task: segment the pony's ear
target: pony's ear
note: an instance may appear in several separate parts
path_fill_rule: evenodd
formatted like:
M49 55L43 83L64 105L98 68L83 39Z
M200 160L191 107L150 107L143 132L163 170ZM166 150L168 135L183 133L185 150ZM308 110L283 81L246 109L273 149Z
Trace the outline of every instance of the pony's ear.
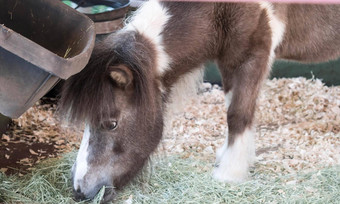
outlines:
M118 65L112 66L109 66L110 76L111 78L119 87L124 88L125 88L131 84L133 79L133 75L131 71L126 65L122 64Z

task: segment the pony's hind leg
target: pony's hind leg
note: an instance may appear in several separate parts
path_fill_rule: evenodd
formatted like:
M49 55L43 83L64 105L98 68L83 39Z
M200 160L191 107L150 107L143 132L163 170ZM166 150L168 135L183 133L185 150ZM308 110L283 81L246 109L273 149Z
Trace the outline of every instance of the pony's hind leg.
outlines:
M254 49L253 57L250 57L239 66L235 66L230 70L234 70L230 76L226 78L224 75L224 80L231 80L232 88L227 87L226 96L232 92L231 102L227 112L228 132L226 130L226 141L222 148L217 151L216 166L213 173L213 177L219 181L228 182L241 182L247 179L249 167L254 163L255 159L254 131L252 126L258 93L263 80L267 75L269 67L268 63L270 54L269 47L265 46L258 49ZM222 75L223 75L223 68L227 67L220 67ZM262 48L268 48L267 50Z

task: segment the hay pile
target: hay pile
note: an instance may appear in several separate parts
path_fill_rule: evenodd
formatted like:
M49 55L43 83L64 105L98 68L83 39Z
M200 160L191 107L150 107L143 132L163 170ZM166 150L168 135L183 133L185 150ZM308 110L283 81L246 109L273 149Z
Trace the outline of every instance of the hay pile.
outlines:
M326 203L328 204L337 203L340 196L340 166L307 173L281 176L271 173L264 173L256 170L252 174L254 179L242 184L235 184L231 185L217 182L211 179L210 163L203 160L191 159L184 159L178 156L171 155L163 159L159 158L146 168L143 176L139 176L122 191L118 195L114 203L120 203L124 204L139 203L155 204L162 203L205 203L209 204L214 203ZM71 197L71 184L69 179L69 172L72 162L75 157L75 153L66 154L61 160L53 159L43 163L31 174L21 177L7 177L0 173L0 202L9 203L37 203L66 204L75 203ZM97 195L96 199L89 203L98 204L103 195L102 192Z
M211 163L207 163L206 161L188 158L184 159L179 156L170 156L165 159L159 159L153 164L154 168L151 176L139 178L122 192L118 194L117 203L150 203L154 204L163 203L174 203L178 204L187 203L225 204L234 203L325 203L329 204L334 203L339 203L340 189L340 166L307 173L282 175L278 175L274 173L262 172L257 169L252 173L252 180L241 184L226 184L217 182L211 179Z
M153 172L149 178L149 173L144 173L144 177L139 178L118 195L117 202L122 203L225 203L235 202L248 203L252 202L279 203L283 202L336 203L340 189L340 87L325 87L320 80L307 80L303 78L266 80L258 104L256 116L256 149L258 162L251 173L251 180L245 184L237 185L224 185L211 180L211 173L215 157L215 151L224 143L224 130L226 126L226 118L223 92L219 87L207 85L207 90L191 101L185 112L175 116L171 124L171 131L166 134L147 172ZM6 176L0 173L0 202L17 203L72 203L69 171L75 154L71 153L60 159L54 159L37 167L33 165L47 157L54 157L70 151L79 145L82 130L64 128L54 116L56 107L54 102L47 102L41 101L11 125L11 130L1 137L0 152L12 158L13 150L11 145L19 142L28 144L27 149L28 166L31 173L23 175L28 170L20 171L22 177L14 176ZM51 144L53 148L53 153L45 154L38 148L31 148L36 143ZM2 171L9 171L7 167L1 166ZM100 197L93 203L99 203Z
M58 159L55 158L46 160L37 165L35 169L30 173L19 177L14 175L8 176L0 173L0 203L26 204L31 203L42 203L59 204L74 203L72 196L72 190L70 182L70 169L75 158L75 153L70 154L70 153Z

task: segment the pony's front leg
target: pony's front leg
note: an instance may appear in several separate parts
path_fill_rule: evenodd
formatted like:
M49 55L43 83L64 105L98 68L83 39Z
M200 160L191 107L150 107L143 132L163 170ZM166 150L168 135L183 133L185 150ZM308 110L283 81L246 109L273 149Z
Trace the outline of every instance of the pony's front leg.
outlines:
M225 91L227 97L232 93L231 101L229 108L227 107L228 132L226 132L227 136L225 143L221 149L219 149L217 153L216 166L213 173L213 177L219 181L228 182L241 182L247 179L249 167L254 164L255 158L254 134L253 121L256 104L256 101L261 83L267 74L269 66L269 50L267 55L260 56L255 54L253 55L258 57L251 57L240 66L233 69L232 76L226 80L232 80L232 92L231 89ZM226 101L226 106L230 102Z

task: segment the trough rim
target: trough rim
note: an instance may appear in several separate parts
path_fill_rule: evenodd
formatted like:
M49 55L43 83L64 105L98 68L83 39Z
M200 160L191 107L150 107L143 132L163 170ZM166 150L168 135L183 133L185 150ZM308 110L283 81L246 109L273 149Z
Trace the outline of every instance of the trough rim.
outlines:
M0 47L12 53L30 63L62 79L66 79L75 74L79 72L85 67L88 62L92 52L95 42L95 35L96 37L94 22L90 18L83 14L77 11L58 1L50 0L48 1L54 6L52 7L63 9L76 15L81 16L90 26L84 31L84 35L86 33L90 33L90 38L88 42L78 55L68 58L66 58L59 56L46 48L27 38L2 24L0 24Z

